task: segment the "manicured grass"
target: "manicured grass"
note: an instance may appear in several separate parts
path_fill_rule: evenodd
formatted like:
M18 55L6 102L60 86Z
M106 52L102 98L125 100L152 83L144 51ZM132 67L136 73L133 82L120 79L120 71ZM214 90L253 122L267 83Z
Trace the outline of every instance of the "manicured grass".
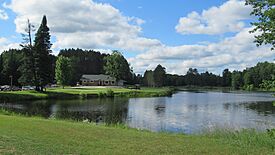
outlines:
M128 129L117 127L98 126L93 124L80 123L65 121L49 120L38 118L29 118L17 116L9 116L0 114L0 154L271 154L275 153L272 148L275 144L275 140L266 133L257 133L252 131L248 131L231 133L219 133L200 135L189 135L162 133L154 133L146 131L140 131L133 129Z
M167 96L172 95L173 91L172 89L168 88L143 88L139 90L128 89L124 88L69 88L69 87L64 89L60 88L53 88L49 89L48 88L46 92L26 91L0 92L0 101L4 101L25 100L47 99L62 99L75 98L79 98L86 99L84 98L103 97L111 97L115 96L128 97L150 97ZM110 92L111 90L111 93L107 93Z

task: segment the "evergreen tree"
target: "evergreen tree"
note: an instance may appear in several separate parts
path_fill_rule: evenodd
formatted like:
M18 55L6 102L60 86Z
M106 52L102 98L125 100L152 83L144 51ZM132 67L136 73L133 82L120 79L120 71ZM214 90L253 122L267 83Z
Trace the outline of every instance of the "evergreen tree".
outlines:
M21 66L20 65L19 70L21 73L21 77L19 79L19 83L23 85L34 85L35 80L34 75L34 60L32 52L33 51L29 48L24 48L22 49L23 53L23 62Z
M229 69L225 69L223 72L223 76L222 77L223 81L221 82L224 84L221 84L225 87L227 87L231 86L231 80L232 82L231 75L231 71L230 73Z
M19 83L20 83L23 85L34 85L36 80L34 74L35 73L34 68L34 58L33 54L32 37L32 31L34 31L34 26L30 23L29 19L27 23L26 34L22 34L24 42L20 45L24 48L22 49L23 55L23 62L19 69L22 75L21 76L19 79Z
M155 87L154 72L151 70L148 71L147 69L146 72L144 74L143 83L145 86L154 87Z
M66 85L70 85L71 79L72 79L72 75L73 71L72 73L73 68L72 67L71 60L68 58L63 56L59 56L56 62L55 77L56 79L58 84L64 87Z
M4 82L3 73L2 75L3 67L3 57L1 53L0 56L0 84L1 86Z
M62 49L59 54L60 57L61 55L67 57L71 59L73 68L73 76L71 82L72 82L71 85L73 85L77 84L77 83L83 74L103 74L105 73L103 68L105 63L104 58L107 57L107 54L102 53L91 50L73 49Z
M159 65L155 68L154 73L154 78L155 84L157 87L161 87L165 85L166 77L166 73L165 68L160 65Z
M51 55L50 57L51 50L50 49L52 44L50 42L50 34L49 29L47 25L47 21L46 16L43 16L42 22L36 34L35 33L34 48L34 75L36 90L43 91L43 88L48 84L52 82L52 64Z

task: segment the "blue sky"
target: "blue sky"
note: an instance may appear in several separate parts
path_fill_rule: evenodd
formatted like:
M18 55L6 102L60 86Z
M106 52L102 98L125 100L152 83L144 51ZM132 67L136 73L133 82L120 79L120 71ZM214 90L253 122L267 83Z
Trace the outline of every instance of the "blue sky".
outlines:
M202 2L201 0L118 0L23 0L0 0L0 52L9 48L17 48L22 39L20 33L24 32L24 26L28 18L37 28L43 15L46 14L48 18L48 23L51 30L54 55L57 54L59 49L64 48L74 48L95 49L105 52L110 52L111 50L118 49L123 53L137 73L142 73L147 69L153 69L157 64L161 64L166 68L169 73L183 74L191 67L197 68L201 71L211 71L219 74L225 68L232 70L238 70L253 66L260 61L273 61L275 55L268 46L264 46L257 48L253 42L253 36L247 32L252 29L250 23L254 18L249 15L251 8L244 5L244 1L240 0L210 0Z
M174 0L170 1L166 0L167 1L151 0L97 0L100 2L105 2L111 4L117 8L122 11L122 13L128 16L136 16L146 21L146 22L143 26L143 36L158 39L165 43L169 45L173 45L190 44L207 40L210 41L215 41L219 40L219 36L213 36L210 38L206 35L191 35L183 36L175 32L175 25L177 24L180 17L184 16L193 11L201 11L206 8L223 4L224 0L208 0L207 3L204 3L200 0Z

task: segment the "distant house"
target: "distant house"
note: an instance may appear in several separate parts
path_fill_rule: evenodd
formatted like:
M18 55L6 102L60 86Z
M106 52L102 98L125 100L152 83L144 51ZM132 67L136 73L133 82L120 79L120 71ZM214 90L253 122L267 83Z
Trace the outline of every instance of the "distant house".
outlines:
M117 81L116 78L112 77L108 75L105 75L102 74L98 75L83 75L80 80L83 86L123 86L126 81L122 80Z

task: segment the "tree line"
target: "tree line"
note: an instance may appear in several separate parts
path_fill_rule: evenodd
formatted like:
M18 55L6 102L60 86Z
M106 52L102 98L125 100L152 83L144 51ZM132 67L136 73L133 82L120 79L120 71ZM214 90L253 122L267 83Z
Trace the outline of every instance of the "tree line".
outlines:
M61 49L57 57L53 55L51 49L50 34L50 30L47 24L47 19L44 15L40 26L35 34L34 42L31 35L35 30L33 25L28 20L25 34L22 34L23 38L23 42L21 45L22 49L11 49L3 52L0 56L0 85L12 85L21 86L28 85L35 86L36 91L43 91L47 85L56 83L63 86L66 85L76 85L83 74L107 74L112 76L119 80L126 80L130 84L136 83L136 76L130 67L130 65L121 53L114 50L112 54L105 54L91 50L73 49Z
M263 89L268 90L275 87L275 64L267 62L262 62L253 67L246 69L242 71L238 71L236 70L232 72L228 69L224 69L221 75L216 75L207 71L203 73L199 73L196 68L190 68L185 75L178 75L166 74L165 68L159 65L153 70L146 70L142 79L143 86L155 87L168 86L198 86L203 87L201 86L224 87L230 87L236 89L253 90L259 88Z
M275 64L267 62L259 63L255 66L241 71L229 71L229 69L224 69L221 75L217 75L207 71L200 74L196 68L190 68L185 75L167 74L166 70L163 66L159 65L153 70L146 70L143 76L135 74L127 61L120 52L115 51L111 54L105 54L91 50L73 49L63 49L57 56L49 55L47 67L50 69L46 70L48 74L47 82L44 86L51 83L57 83L61 85L76 85L83 74L108 74L118 79L122 79L128 82L128 84L139 84L150 87L175 86L207 86L230 87L237 89L241 89L252 90L257 88L268 89L275 88ZM0 56L0 85L9 85L11 81L11 77L12 75L14 85L21 86L28 84L31 85L36 84L40 85L40 83L31 83L34 81L33 72L35 72L36 68L29 70L30 67L25 68L27 61L32 65L36 65L25 55L29 52L25 47L22 50L12 49L3 52Z

